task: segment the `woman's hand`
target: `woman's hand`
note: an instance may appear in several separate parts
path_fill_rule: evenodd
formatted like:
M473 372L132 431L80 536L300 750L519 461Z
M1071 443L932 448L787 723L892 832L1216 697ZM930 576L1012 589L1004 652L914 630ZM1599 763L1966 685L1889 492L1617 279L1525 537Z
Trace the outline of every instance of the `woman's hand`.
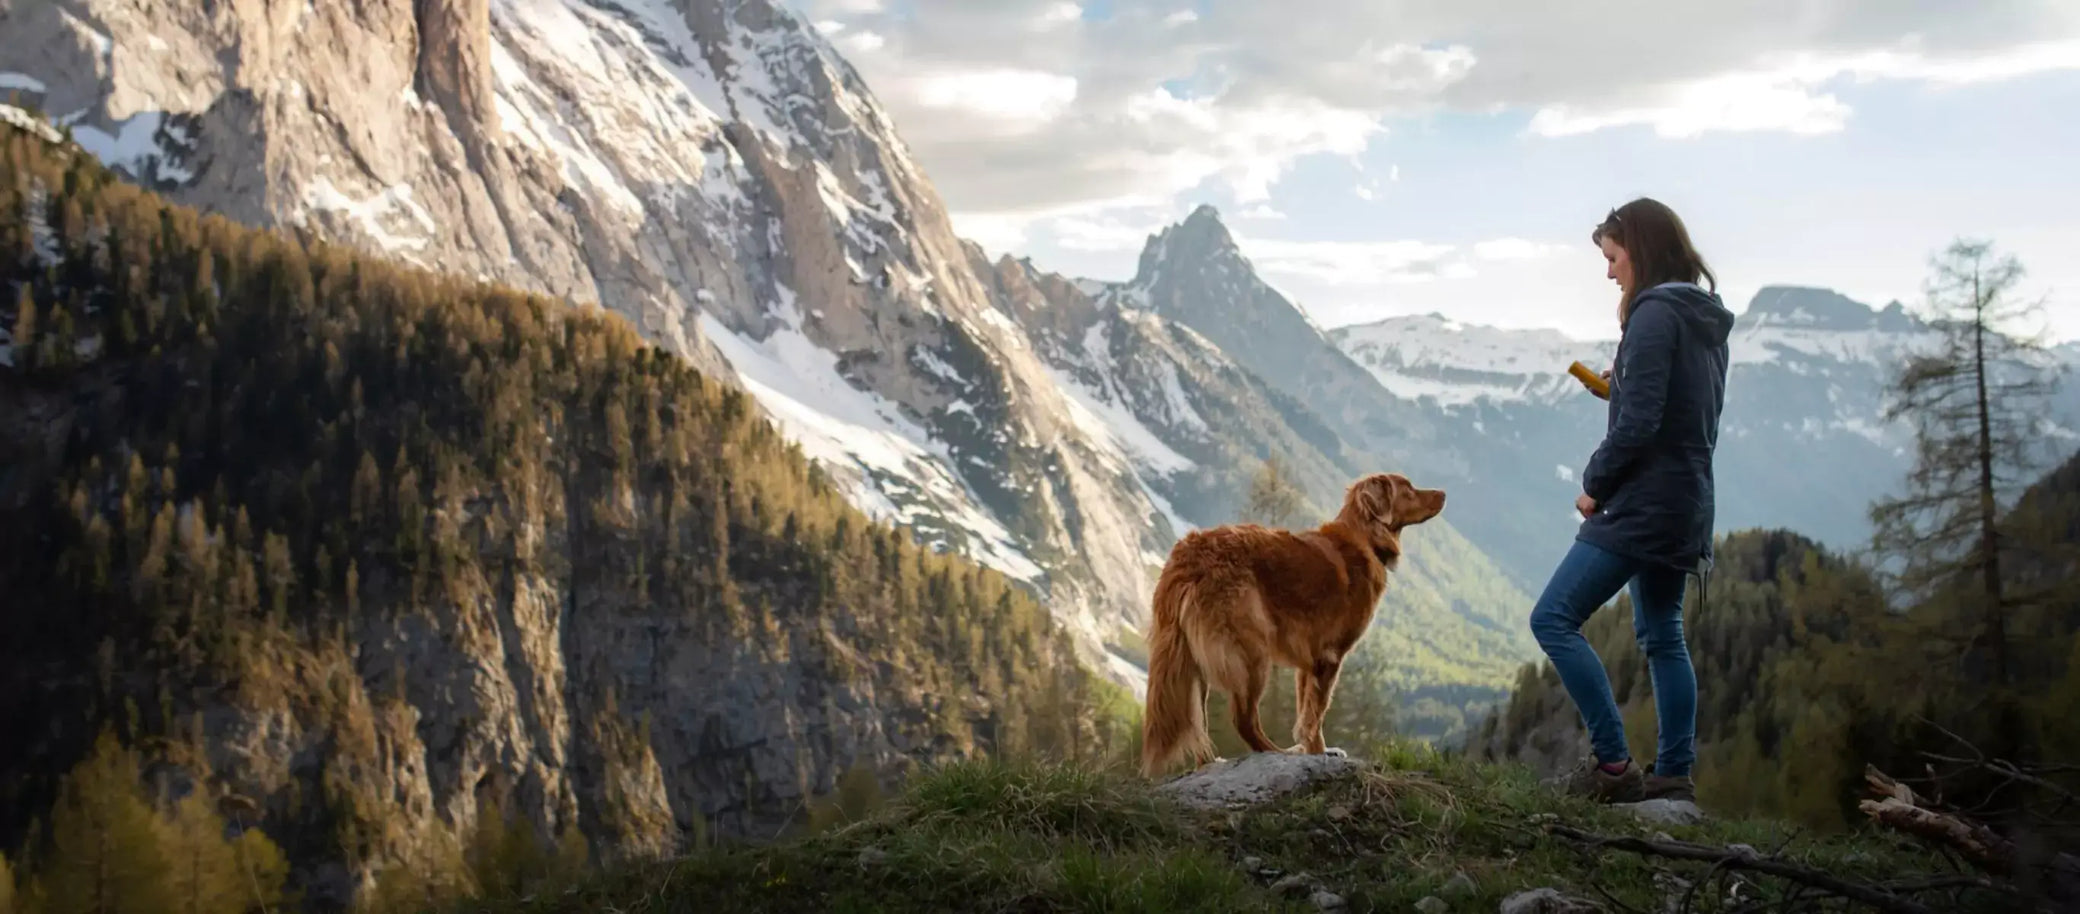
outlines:
M1578 496L1575 506L1578 512L1586 519L1592 516L1596 510L1597 502L1585 493Z

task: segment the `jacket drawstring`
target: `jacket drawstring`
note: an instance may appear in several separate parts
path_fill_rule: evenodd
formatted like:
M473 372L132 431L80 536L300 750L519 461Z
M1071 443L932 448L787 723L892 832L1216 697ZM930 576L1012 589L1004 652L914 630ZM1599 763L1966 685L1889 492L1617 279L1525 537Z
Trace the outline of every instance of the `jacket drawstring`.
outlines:
M1698 592L1697 611L1700 616L1704 613L1707 601L1708 584L1711 571L1711 562L1709 558L1700 557L1696 568L1685 572L1686 576L1695 578L1698 583Z

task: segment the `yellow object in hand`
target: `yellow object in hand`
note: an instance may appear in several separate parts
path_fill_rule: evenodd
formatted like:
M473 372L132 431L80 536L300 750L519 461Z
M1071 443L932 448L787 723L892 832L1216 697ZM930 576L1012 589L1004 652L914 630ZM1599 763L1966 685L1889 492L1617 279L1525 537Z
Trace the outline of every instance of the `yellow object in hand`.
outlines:
M1601 399L1609 400L1610 383L1579 361L1573 361L1567 370L1575 377L1593 394Z

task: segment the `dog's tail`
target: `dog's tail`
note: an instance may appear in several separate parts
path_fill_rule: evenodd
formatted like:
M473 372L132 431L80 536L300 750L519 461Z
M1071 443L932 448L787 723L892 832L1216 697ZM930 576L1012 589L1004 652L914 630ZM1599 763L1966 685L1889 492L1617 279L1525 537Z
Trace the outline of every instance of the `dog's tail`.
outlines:
M1159 578L1153 600L1147 691L1143 723L1142 774L1149 777L1185 754L1197 759L1210 759L1215 754L1205 721L1206 685L1187 638L1183 613L1191 596L1192 585L1178 576L1166 573Z

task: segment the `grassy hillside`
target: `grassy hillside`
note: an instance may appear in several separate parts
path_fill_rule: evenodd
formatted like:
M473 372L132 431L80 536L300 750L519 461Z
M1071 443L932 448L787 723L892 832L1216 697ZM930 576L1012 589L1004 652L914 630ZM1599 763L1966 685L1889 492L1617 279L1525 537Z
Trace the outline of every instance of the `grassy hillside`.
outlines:
M1196 813L1168 802L1137 780L1070 767L970 763L936 770L891 802L805 838L766 846L721 848L675 861L623 868L563 892L479 901L465 909L490 914L529 912L948 912L952 911L1245 912L1322 910L1326 891L1350 912L1402 912L1435 895L1446 911L1492 911L1516 893L1548 888L1606 911L1802 911L1843 910L1838 900L1772 878L1703 863L1676 862L1586 846L1559 827L1602 836L1680 840L1711 848L1746 845L1785 863L1871 884L1901 884L1939 873L1946 864L1883 836L1810 838L1776 822L1734 821L1695 826L1650 826L1624 812L1557 798L1518 767L1475 766L1411 748L1383 754L1378 767L1247 813ZM1919 897L1944 911L2001 911L2008 898L1940 887ZM1311 887L1293 891L1280 884L1289 877L1312 877Z
M0 325L10 332L0 373L0 698L0 849L48 876L66 869L50 811L99 734L114 731L154 781L145 802L170 810L185 795L233 803L287 852L299 891L346 893L347 873L459 881L452 849L488 810L511 809L530 833L583 837L600 858L802 819L797 796L827 793L851 764L885 779L902 765L1002 752L1073 754L1104 745L1097 706L1120 695L1082 672L1048 613L1001 575L927 551L851 508L737 391L702 376L599 310L440 277L169 206L71 149L0 124Z

